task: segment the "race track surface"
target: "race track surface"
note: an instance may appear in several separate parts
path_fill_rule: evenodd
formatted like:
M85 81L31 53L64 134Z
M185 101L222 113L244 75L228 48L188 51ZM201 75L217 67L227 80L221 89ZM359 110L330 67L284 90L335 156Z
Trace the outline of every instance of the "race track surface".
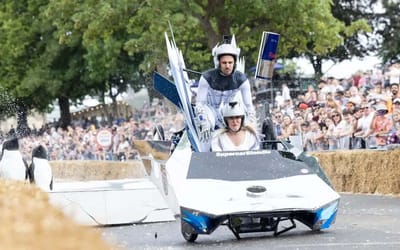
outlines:
M238 241L228 228L223 225L210 235L200 235L195 243L187 243L181 235L179 219L174 222L95 228L101 231L105 239L110 242L118 248L127 249L338 249L342 250L351 249L372 249L376 250L391 249L400 249L400 197L369 195L342 194L341 202L336 222L330 229L319 232L312 232L298 221L296 229L275 237L270 233L241 234L242 239Z

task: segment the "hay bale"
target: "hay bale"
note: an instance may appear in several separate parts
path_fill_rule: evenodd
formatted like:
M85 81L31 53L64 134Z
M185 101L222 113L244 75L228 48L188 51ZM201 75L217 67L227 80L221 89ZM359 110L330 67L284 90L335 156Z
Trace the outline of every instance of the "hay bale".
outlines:
M80 226L67 217L58 209L50 205L47 194L43 192L35 186L22 182L0 180L0 220L3 226L0 229L0 240L2 249L29 249L33 250L58 249L113 249L103 241L99 231L86 227Z
M154 159L164 161L168 160L168 159L170 155L170 146L171 142L167 141L154 141L138 140L134 142L134 148L138 151L141 156L147 156L151 154Z
M400 172L398 169L399 165L398 160L400 156L400 149L383 151L371 150L332 151L322 152L314 152L310 153L318 158L322 167L330 179L336 190L340 192L365 193L374 194L400 194Z
M142 178L146 176L146 173L142 162L138 160L132 161L126 161L122 162L116 161L105 161L79 160L81 161L76 160L74 161L49 161L53 172L53 176L57 179L62 179L78 181L99 180L111 180L115 179L136 178Z
M135 140L133 147L138 151L140 156L141 156L142 161L147 174L150 175L151 173L152 166L151 164L151 160L154 159L158 161L163 162L167 161L169 159L170 155L171 142L169 141L157 141L139 140ZM151 158L148 157L151 156Z

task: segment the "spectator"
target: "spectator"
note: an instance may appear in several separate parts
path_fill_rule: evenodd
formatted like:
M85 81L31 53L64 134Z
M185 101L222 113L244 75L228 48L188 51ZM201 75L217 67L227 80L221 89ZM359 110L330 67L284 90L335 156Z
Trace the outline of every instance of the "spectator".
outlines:
M354 101L352 100L348 100L350 101L347 101L345 108L346 109L352 113L355 111L356 105Z
M318 114L318 123L320 127L320 128L326 124L325 120L328 118L328 114L326 108L320 108Z
M374 112L371 110L371 106L366 102L361 105L361 109L363 113L361 117L359 118L357 122L357 126L355 130L354 137L362 138L361 139L361 148L368 148L372 145L375 145L375 139L373 136L372 138L368 136L374 116Z
M362 73L359 71L357 72L353 75L353 87L354 85L357 89L359 87L359 83L361 78Z
M396 98L400 98L399 87L399 83L392 83L390 86L391 98L393 102Z
M334 78L333 80L332 78L332 91L333 89L332 93L334 93L340 91L344 91L344 90L343 86L339 84L339 80Z
M359 90L354 86L353 86L349 89L350 97L349 95L349 100L353 100L351 101L357 105L361 104L362 98L361 100L361 95L359 94Z
M280 91L277 91L275 99L275 103L276 107L281 108L283 107L284 103L284 98L281 93Z
M294 115L296 116L292 119L292 122L294 127L295 135L301 135L302 129L301 127L302 125L305 121L302 115L296 115L298 116Z
M282 96L284 100L284 101L291 100L292 100L292 99L290 95L290 90L285 82L284 84L283 82L282 87Z
M340 132L340 127L339 125L342 120L342 118L341 113L340 113L337 111L333 111L331 117L333 124L329 127L328 128L327 136L329 141L329 146L330 146L329 150L334 150L338 149L338 135Z
M344 119L339 122L336 126L335 128L334 135L337 139L337 148L340 149L350 149L350 139L353 133L353 122L352 111L347 109L345 109L342 114Z
M129 152L128 148L129 149L131 144L129 141L129 139L122 134L120 134L119 137L119 143L117 149L118 159L121 161L125 161L129 155L128 153L127 155L127 151Z
M316 121L312 121L310 124L310 130L304 135L303 148L305 148L306 151L312 151L321 150L323 145L322 140L324 136L317 122Z
M347 102L347 100L344 96L344 91L337 91L334 96L334 99L335 101L341 109L344 109Z
M289 137L296 134L295 127L295 126L292 122L292 118L288 115L284 115L283 117L283 121L281 125L282 131L282 133L279 137L278 135L278 139L285 140L289 139Z
M283 132L281 125L283 120L283 114L278 110L274 112L273 121L275 128L275 132L278 139L280 135L281 137Z
M333 77L329 77L325 84L323 84L321 90L320 88L320 92L326 95L329 93L335 93L336 91L336 86L333 85L333 79L334 79Z
M388 110L386 106L381 104L378 104L376 108L375 116L372 122L371 127L369 134L375 136L376 142L376 144L379 149L383 149L385 148L388 135L389 132L392 128L392 121L386 116L388 112Z
M326 103L325 105L328 109L328 113L332 113L334 111L340 112L341 114L342 109L340 105L331 97L329 97L326 99Z
M397 110L400 110L400 97L393 100L393 108L392 106L393 112Z
M393 113L393 123L392 128L389 132L388 140L387 144L400 144L400 110L395 110Z
M308 89L306 93L305 92L304 100L307 104L312 106L313 105L317 102L318 97L316 92L313 86L314 85L308 85Z
M284 104L282 108L281 109L283 113L284 114L290 116L292 118L294 115L294 107L291 99L288 99L284 101Z
M357 136L355 136L356 132L361 130L361 128L358 128L358 121L363 115L363 109L358 107L354 107L356 108L353 111L353 120L352 124L353 128L353 133L351 137L351 141L350 146L351 144L351 149L358 149L365 148L365 143L363 143L363 139L361 137Z
M305 121L301 124L301 130L300 132L302 140L303 148L302 148L305 152L306 150L306 144L304 143L306 139L306 136L310 129L310 127L309 122Z

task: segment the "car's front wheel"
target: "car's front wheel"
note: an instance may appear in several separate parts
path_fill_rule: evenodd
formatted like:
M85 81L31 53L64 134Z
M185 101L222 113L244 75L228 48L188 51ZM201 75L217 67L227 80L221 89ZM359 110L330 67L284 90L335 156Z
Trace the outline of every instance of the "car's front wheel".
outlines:
M191 225L184 221L181 221L181 232L185 240L189 242L193 242L197 239L198 235L195 231Z

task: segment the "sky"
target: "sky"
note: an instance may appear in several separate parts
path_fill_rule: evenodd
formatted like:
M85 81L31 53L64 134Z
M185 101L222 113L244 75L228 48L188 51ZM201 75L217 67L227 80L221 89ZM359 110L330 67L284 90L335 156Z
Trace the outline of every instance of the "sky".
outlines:
M322 66L322 70L324 74L324 76L329 77L331 76L337 78L347 78L352 76L356 72L360 70L362 71L371 70L375 68L373 67L381 62L377 57L369 56L362 59L355 58L351 60L346 60L340 63L335 64L331 61L324 62ZM308 60L304 59L298 59L294 60L300 68L299 72L303 72L303 76L309 76L314 74L313 68L311 64Z

